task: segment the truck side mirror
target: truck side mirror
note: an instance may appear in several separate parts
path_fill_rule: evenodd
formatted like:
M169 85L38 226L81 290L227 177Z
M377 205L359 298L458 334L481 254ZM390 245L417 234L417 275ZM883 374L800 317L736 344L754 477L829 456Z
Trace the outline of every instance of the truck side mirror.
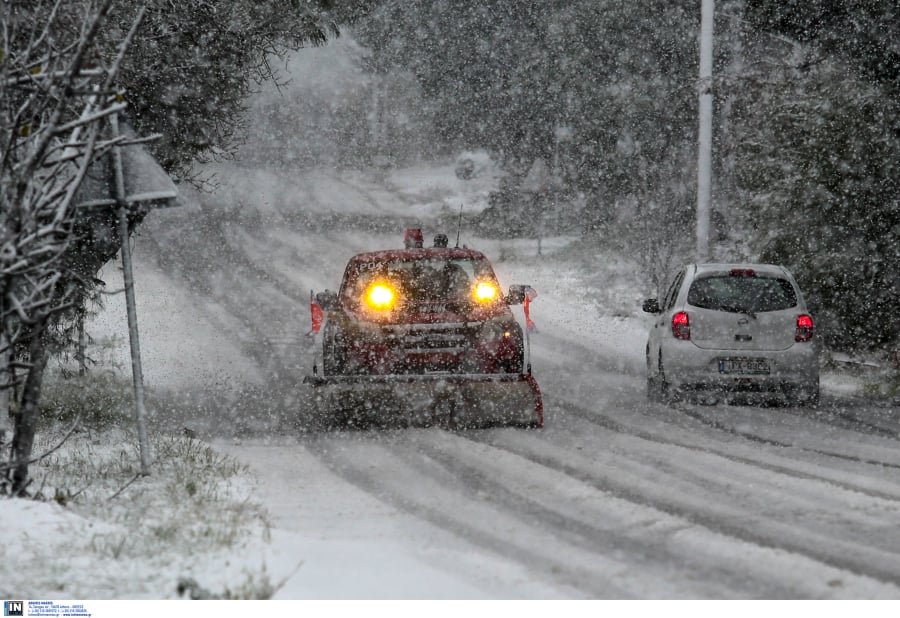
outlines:
M509 305L515 305L522 304L525 299L527 288L530 286L524 285L510 285L509 292L506 298L506 303Z
M315 295L316 303L320 305L325 310L329 310L337 308L338 304L337 294L335 292L328 290L324 290L326 291L320 292Z
M644 312L655 314L660 313L660 307L657 298L652 298L644 301L642 308Z

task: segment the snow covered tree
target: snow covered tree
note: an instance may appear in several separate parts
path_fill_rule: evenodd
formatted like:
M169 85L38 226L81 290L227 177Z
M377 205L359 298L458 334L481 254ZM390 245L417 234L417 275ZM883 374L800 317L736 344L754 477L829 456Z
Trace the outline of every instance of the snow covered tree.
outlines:
M871 17L897 8L884 3L849 3L838 11L850 21L843 23L823 3L788 3L780 7L758 2L747 2L769 18L757 32L779 32L777 40L764 34L746 49L746 68L740 78L747 84L738 91L734 111L735 172L747 228L754 229L753 249L763 259L784 264L795 271L802 286L816 302L824 339L834 348L851 350L895 346L900 336L894 309L900 301L900 253L895 242L900 229L900 186L897 163L900 159L900 101L888 67L874 61L873 50L882 49L884 62L893 56L888 45L867 45L857 52L832 39L840 32L852 37L858 23L870 23ZM896 25L896 19L860 36L874 41Z
M50 321L72 307L84 288L68 257L76 242L76 194L91 164L117 142L103 133L106 118L126 108L115 86L122 59L139 19L121 37L115 55L104 54L101 43L108 35L106 20L113 2L106 0L96 6L58 2L48 11L21 1L0 4L3 27L0 63L0 376L0 389L13 389L18 393L9 461L0 468L8 473L12 492L21 493L26 489L44 369L47 361Z
M775 32L810 46L822 54L842 58L852 64L856 71L882 85L896 97L900 88L900 7L894 0L856 0L841 2L832 2L824 0L746 0L748 18L761 32Z
M900 109L868 82L850 77L841 63L826 62L806 71L797 70L748 106L741 128L745 139L739 157L738 179L747 193L747 210L758 233L757 245L763 258L795 268L803 286L819 300L827 341L843 349L881 346L896 340L900 332L894 315L900 296L897 274L900 262L896 239L900 228L900 186L896 161L900 161L900 143L891 126Z

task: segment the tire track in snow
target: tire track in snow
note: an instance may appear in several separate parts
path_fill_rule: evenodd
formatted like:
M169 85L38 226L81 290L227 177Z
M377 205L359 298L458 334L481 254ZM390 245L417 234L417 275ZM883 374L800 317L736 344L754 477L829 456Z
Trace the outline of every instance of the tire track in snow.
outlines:
M691 495L685 491L685 486L672 485L672 479L663 477L658 469L650 465L633 464L618 459L605 463L527 434L497 432L479 437L468 433L466 437L515 454L546 467L556 470L616 497L661 511L723 535L767 548L784 550L836 568L895 585L900 584L900 554L875 547L866 547L832 536L828 536L769 519L765 513L746 512L737 503L717 503L713 494ZM897 530L887 524L886 529Z
M838 399L839 405L831 407L828 411L852 427L860 423L879 428L887 436L900 440L900 409L896 404L884 407L859 397L843 395ZM860 409L871 412L866 419L862 419L855 413Z
M886 461L857 454L842 453L837 451L800 445L795 442L788 442L761 435L758 431L751 431L728 425L721 420L702 412L697 408L689 406L679 406L677 409L704 425L719 431L762 444L780 447L791 448L822 455L870 465L896 469L900 469L900 461Z
M686 494L706 493L722 498L730 498L748 511L769 513L770 518L789 513L785 519L811 529L820 528L825 535L835 534L862 545L872 545L900 553L900 539L864 532L900 525L900 498L897 484L885 478L882 488L888 491L863 493L853 486L842 488L828 479L812 479L791 474L789 470L771 470L759 467L756 462L744 462L713 452L680 447L610 430L593 433L585 421L581 426L570 427L576 437L575 450L602 452L601 458L632 461L639 465L650 464L658 470L658 476L673 476L673 483L687 481ZM564 448L572 448L571 437L548 431L547 439ZM808 513L817 513L812 523L803 522Z
M810 418L810 411L814 416L814 420L849 431L874 435L895 440L900 438L900 424L892 423L887 419L870 416L876 409L868 402L852 398L832 396L825 398L818 408L811 409L790 407L782 409L783 413L803 418ZM848 408L851 407L871 413L866 419L852 413Z
M620 588L613 596L716 598L896 598L900 589L868 573L861 573L780 544L762 543L685 516L676 509L663 509L578 479L556 467L479 437L496 434L540 441L540 433L511 430L460 433L431 430L407 430L383 434L357 434L354 441L343 436L319 437L310 448L335 474L389 504L526 567L539 568L545 576L566 585L573 585L594 597L608 597L610 585ZM606 583L598 593L598 578Z
M743 564L736 568L733 562L700 561L693 552L682 552L682 543L717 544L723 546L720 557L732 555L735 542L704 530L681 518L619 500L530 460L495 448L486 442L472 441L484 448L467 447L462 443L471 441L460 435L429 433L426 438L404 445L408 450L404 458L414 465L416 458L423 455L439 465L449 476L463 479L466 490L477 496L490 496L492 504L508 513L536 519L542 528L555 530L572 544L589 549L599 555L627 556L637 571L676 582L687 594L709 598L732 598L752 596L775 598L816 597L812 591L802 591L771 576L768 569L754 571ZM500 462L511 459L516 475ZM692 538L678 543L671 539L678 536Z
M498 512L489 502L478 500L460 500L461 490L456 482L438 482L399 459L393 450L378 442L357 440L351 445L321 436L306 444L310 451L335 474L362 490L403 511L439 527L486 550L539 572L547 578L582 591L586 598L626 598L641 595L637 592L598 576L598 572L617 573L621 568L620 564L603 556L595 556L575 547L569 547L562 557L559 550L560 540L550 531L539 529ZM502 522L503 531L497 529L497 521ZM546 550L547 546L557 548L554 552ZM544 549L535 547L540 542Z
M803 459L789 456L793 450L833 457L833 455L784 443L757 438L753 438L706 423L691 414L687 415L709 428L760 444L776 447L785 450L783 455L747 448L740 444L715 442L718 446L710 446L693 442L686 438L676 439L672 437L673 433L684 431L680 426L669 424L667 429L654 431L629 425L602 413L585 411L572 402L560 407L565 414L616 433L633 436L657 443L687 449L701 453L713 454L735 462L757 467L761 469L803 479L825 482L840 488L860 493L868 496L900 501L900 485L893 483L887 488L883 483L873 483L879 487L866 486L860 483L858 476L842 471L835 471L825 468L819 463L812 463ZM865 461L851 457L838 456L838 459L862 464L889 467L896 465Z
M850 432L882 438L896 440L900 435L897 431L855 416L851 416L840 411L841 404L839 399L833 399L827 406L823 405L815 409L804 409L789 407L778 408L776 413L784 417L792 417ZM706 406L699 406L685 401L672 404L673 409L680 410L706 425L716 420L701 412ZM783 446L778 440L757 435L747 432L746 438L765 443ZM736 410L746 406L733 406L729 404L724 410ZM710 409L719 410L718 406L711 406ZM762 407L758 409L768 409Z

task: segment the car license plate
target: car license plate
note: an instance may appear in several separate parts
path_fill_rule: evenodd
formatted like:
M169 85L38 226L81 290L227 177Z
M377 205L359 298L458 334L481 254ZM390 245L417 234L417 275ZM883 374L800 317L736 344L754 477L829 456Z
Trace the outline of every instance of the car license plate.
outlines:
M761 375L766 375L770 373L770 367L768 359L718 359L719 373L726 374Z

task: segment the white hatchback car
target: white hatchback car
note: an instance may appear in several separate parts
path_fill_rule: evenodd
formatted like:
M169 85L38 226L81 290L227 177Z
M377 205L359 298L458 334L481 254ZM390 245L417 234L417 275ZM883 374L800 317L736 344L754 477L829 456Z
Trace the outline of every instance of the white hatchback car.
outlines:
M700 264L685 266L675 275L662 301L654 298L644 301L643 310L656 316L646 347L648 397L664 400L696 391L715 397L735 392L770 393L782 396L791 404L817 405L819 396L818 340L814 335L813 322L800 290L792 275L783 266L764 264Z

